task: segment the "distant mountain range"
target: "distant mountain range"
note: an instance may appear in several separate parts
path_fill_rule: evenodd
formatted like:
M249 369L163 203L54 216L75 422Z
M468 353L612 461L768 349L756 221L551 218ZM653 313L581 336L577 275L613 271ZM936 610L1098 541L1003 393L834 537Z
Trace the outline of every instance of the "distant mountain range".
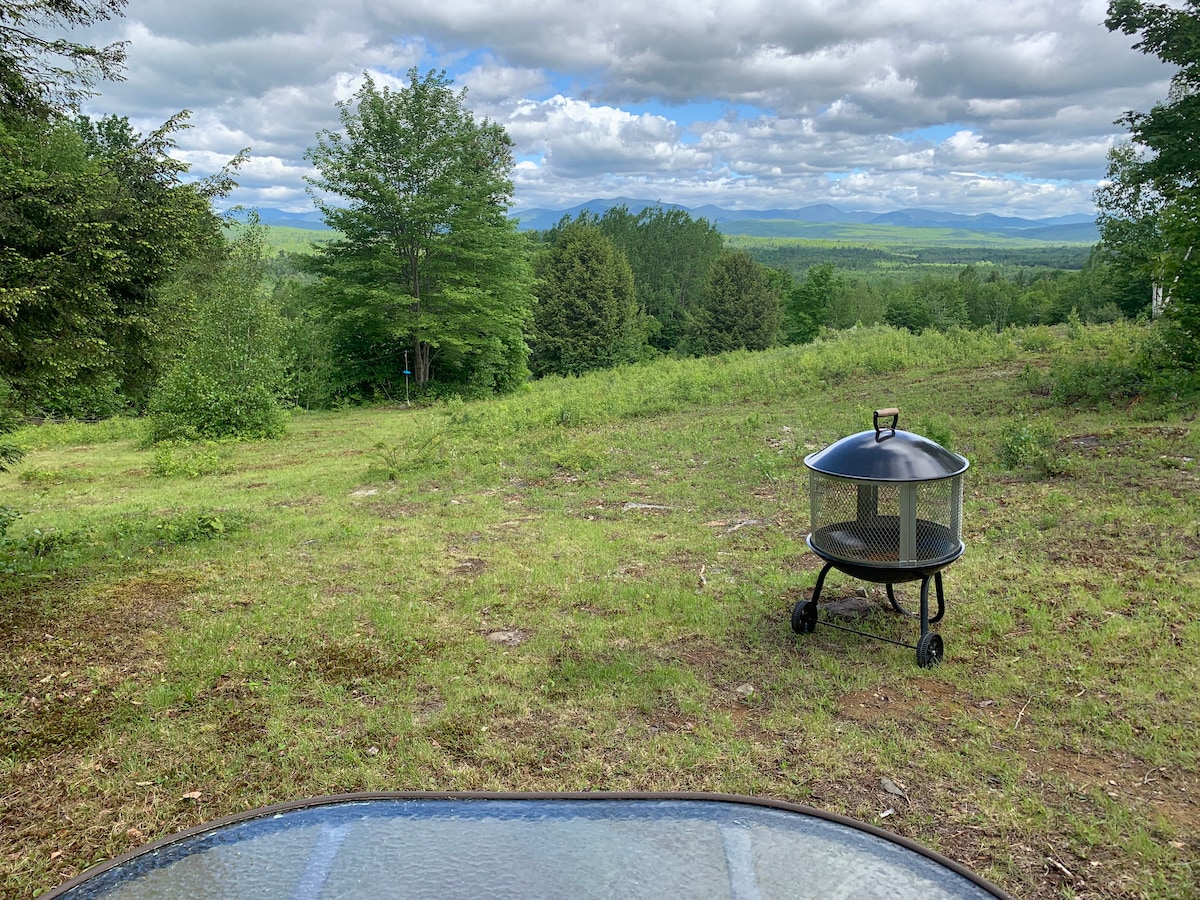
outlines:
M880 226L949 229L1038 240L1054 243L1093 243L1099 239L1094 217L1081 214L1041 219L998 216L990 213L968 215L920 209L903 209L885 213L843 210L828 204L812 205L796 209L732 210L710 205L691 208L676 204L621 198L592 200L567 209L523 209L512 212L522 230L544 230L554 226L565 216L574 218L583 210L602 216L611 207L624 206L634 215L649 207L684 210L694 218L705 218L725 234L783 237L849 237L846 226ZM263 224L325 231L326 226L319 212L315 210L299 213L264 208L256 210ZM830 226L826 230L815 226Z
M820 237L812 225L845 226L882 226L951 229L1003 235L1055 242L1095 242L1099 239L1094 217L1082 214L1041 219L996 216L990 213L968 215L920 209L903 209L885 213L846 211L828 204L812 205L796 209L732 210L710 205L691 208L676 204L658 203L651 201L617 198L609 200L592 200L567 209L524 209L513 212L523 230L544 230L556 224L565 216L575 217L584 210L600 215L612 207L624 205L634 215L648 207L661 206L665 209L682 209L694 217L707 219L723 233L780 237ZM837 229L837 237L848 237L844 229ZM787 228L789 222L799 227Z

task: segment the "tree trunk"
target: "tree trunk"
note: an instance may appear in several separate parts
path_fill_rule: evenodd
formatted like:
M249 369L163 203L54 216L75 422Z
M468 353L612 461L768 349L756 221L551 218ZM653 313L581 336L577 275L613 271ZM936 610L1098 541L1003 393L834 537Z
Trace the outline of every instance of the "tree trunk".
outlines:
M413 375L418 385L423 385L430 379L431 359L431 345L414 337L413 344L414 361L413 366Z

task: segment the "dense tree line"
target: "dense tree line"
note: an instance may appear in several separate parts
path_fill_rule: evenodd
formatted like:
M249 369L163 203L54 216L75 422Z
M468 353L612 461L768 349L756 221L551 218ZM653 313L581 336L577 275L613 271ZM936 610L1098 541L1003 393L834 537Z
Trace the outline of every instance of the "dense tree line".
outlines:
M160 379L190 335L193 293L221 267L226 251L220 220L212 211L212 202L232 186L229 169L206 181L185 183L186 167L171 156L175 136L186 123L186 110L145 136L134 132L126 118L113 116L94 122L77 115L77 104L102 79L120 77L124 45L94 48L52 36L55 29L85 25L121 14L125 0L0 1L0 401L4 406L0 418L9 424L22 415L95 416L147 408Z
M987 265L995 267L1007 277L1016 271L1030 269L1054 269L1079 270L1086 264L1092 249L1085 245L1065 245L1029 246L1016 248L989 246L933 246L911 247L855 245L829 240L746 240L735 238L730 242L745 249L764 265L786 271L795 276L802 276L813 266L829 263L843 271L868 275L891 269L901 278L909 273L928 274L932 270L949 266Z

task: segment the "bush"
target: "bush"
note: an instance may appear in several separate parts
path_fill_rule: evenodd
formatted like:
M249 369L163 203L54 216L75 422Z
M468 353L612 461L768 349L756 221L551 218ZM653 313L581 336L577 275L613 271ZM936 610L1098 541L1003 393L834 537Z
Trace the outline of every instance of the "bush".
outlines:
M1060 404L1080 402L1117 402L1144 394L1146 383L1146 329L1135 326L1084 327L1076 320L1069 324L1068 329L1071 339L1067 348L1050 367L1050 398Z
M276 438L286 430L287 414L279 405L274 391L264 384L240 384L210 372L201 371L186 362L175 367L158 388L151 405L152 419L151 440L182 442L230 438L239 439Z
M1032 421L1023 416L1019 416L1010 431L1005 435L998 450L998 457L1003 465L1011 469L1032 469L1042 475L1066 474L1069 470L1069 463L1057 454L1057 441L1053 425L1047 422Z

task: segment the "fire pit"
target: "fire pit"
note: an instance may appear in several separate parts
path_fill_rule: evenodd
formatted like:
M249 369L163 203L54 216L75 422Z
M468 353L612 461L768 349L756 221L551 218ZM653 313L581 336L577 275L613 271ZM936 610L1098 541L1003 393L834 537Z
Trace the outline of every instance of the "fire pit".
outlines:
M928 627L942 619L945 609L941 570L964 553L961 532L963 474L970 463L930 439L898 429L899 409L875 410L872 430L852 435L804 458L810 473L811 530L806 544L826 563L820 572L811 599L794 605L791 623L796 634L813 633L818 621L818 604L827 574L833 567L855 578L886 585L888 599L896 613L920 619L920 636L916 647L828 622L831 627L915 649L918 665L926 669L942 661L944 646L941 636ZM921 581L919 613L910 613L896 599L893 584ZM934 583L938 610L929 615L929 582Z

